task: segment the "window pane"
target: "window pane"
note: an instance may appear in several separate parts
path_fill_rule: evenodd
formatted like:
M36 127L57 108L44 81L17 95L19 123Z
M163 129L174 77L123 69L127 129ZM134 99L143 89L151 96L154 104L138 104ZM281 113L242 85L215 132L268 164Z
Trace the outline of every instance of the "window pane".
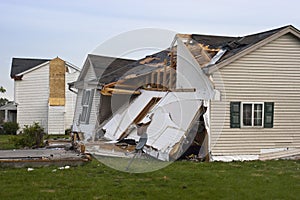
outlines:
M87 113L87 110L88 108L84 106L82 109L81 117L81 121L85 121L87 116L86 117Z
M254 126L262 126L262 106L263 108L262 104L254 104Z
M234 106L233 104L233 112L239 112L239 104L235 104Z
M246 126L251 126L252 124L252 104L243 104L243 125Z
M82 97L84 98L83 105L88 105L89 104L90 92L91 91L85 91L85 95Z

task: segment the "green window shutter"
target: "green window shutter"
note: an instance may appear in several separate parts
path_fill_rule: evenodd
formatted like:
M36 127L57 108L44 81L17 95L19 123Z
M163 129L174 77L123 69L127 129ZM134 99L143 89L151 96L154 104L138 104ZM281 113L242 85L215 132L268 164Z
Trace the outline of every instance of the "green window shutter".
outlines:
M230 127L233 128L240 128L240 107L241 103L239 102L230 102Z
M274 102L265 102L264 105L264 128L273 128L274 114Z

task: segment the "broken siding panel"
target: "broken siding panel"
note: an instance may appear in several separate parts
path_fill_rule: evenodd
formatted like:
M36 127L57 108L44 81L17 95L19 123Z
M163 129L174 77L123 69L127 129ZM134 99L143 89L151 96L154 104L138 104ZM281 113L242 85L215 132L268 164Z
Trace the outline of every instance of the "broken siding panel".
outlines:
M49 64L44 66L25 74L20 81L15 81L16 103L18 103L17 121L22 129L25 125L30 125L34 122L38 122L44 128L47 133L48 100L49 96Z
M253 154L259 154L261 149L270 148L290 147L291 148L300 146L300 85L300 42L293 35L287 34L264 46L255 51L220 69L223 81L220 77L214 76L214 81L216 88L221 91L223 102L211 101L211 129L212 155ZM230 101L259 102L274 102L274 128L254 128L230 129ZM221 135L218 135L218 127L220 130L222 121L224 121L224 126Z

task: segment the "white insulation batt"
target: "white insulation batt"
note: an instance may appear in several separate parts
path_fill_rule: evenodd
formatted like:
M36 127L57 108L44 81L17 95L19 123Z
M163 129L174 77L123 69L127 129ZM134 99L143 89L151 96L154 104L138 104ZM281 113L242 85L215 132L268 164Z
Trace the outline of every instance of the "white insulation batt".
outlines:
M167 93L163 92L156 92L142 91L142 93L123 113L119 113L104 126L105 131L106 129L105 138L113 140L117 140L125 130L130 130L129 134L126 138L131 139L139 140L136 127L132 123L134 119L143 109L153 97L163 97L148 113L148 116L152 115L152 120L147 130L148 139L146 145L147 147L144 148L145 152L163 161L169 161L169 154L175 145L180 142L187 132L196 115L202 104L201 96L196 92L171 92Z

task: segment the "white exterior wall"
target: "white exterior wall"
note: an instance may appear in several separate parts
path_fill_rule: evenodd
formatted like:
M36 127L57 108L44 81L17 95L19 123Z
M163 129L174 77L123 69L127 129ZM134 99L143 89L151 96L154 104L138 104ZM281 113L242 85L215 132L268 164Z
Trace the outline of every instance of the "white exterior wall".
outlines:
M65 134L65 126L64 122L65 114L65 106L49 106L48 109L48 134Z
M71 126L73 122L73 118L75 107L76 98L76 94L72 92L68 89L68 83L74 81L78 78L79 72L71 68L69 68L65 75L65 82L66 80L65 89L65 106L49 106L48 109L49 109L48 114L48 133L51 134L65 134L65 130L69 128L71 128Z
M22 80L18 81L15 81L15 102L18 104L17 109L17 121L21 129L24 128L24 125L31 125L35 122L37 122L44 128L47 133L48 115L48 109L49 87L49 64L46 65L41 67L37 69L23 75Z
M64 123L65 129L71 128L72 123L73 125L73 120L76 104L76 99L77 95L73 92L70 91L68 87L68 83L76 81L80 73L80 72L69 68L69 72L67 72L65 77L66 83L66 89L65 87L66 95L65 110Z
M211 155L216 156L249 155L259 155L263 149L292 148L300 148L300 40L289 33L254 51L226 66L220 69L213 77L216 88L221 91L221 101L211 101ZM274 102L274 128L230 128L230 101L253 102Z
M93 100L92 106L90 114L89 122L88 124L80 123L79 117L82 111L81 100L82 102L83 93L83 89L78 89L78 92L76 102L76 107L74 115L73 124L76 124L78 130L77 131L83 132L85 136L85 139L92 137L93 132L95 128L97 121L97 116L99 108L100 100L100 95L99 91L95 90ZM89 81L96 79L96 76L94 71L92 67L89 66L89 69L88 69L86 74L83 79L84 79L84 88L87 89L93 89L95 88L88 87L86 83Z

